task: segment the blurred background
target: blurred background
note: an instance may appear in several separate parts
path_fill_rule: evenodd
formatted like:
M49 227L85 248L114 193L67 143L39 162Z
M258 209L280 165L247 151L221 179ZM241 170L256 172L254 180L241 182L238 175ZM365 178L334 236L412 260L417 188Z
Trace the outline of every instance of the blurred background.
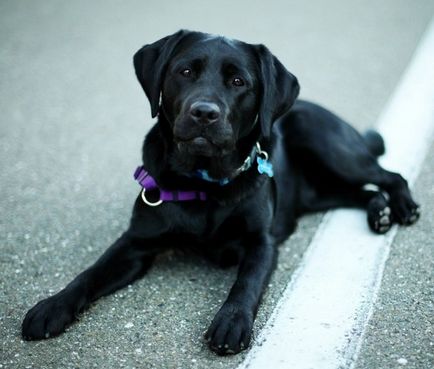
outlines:
M243 359L244 354L229 358L219 358L209 352L201 337L230 288L236 270L222 271L188 255L173 253L163 255L145 279L124 290L102 300L82 316L80 324L71 326L68 333L55 340L25 344L20 338L20 322L26 311L40 299L59 290L84 268L90 265L127 226L131 207L139 189L132 179L132 173L140 161L142 140L153 123L145 96L136 80L131 57L142 46L183 28L219 34L249 42L265 44L300 81L302 98L316 101L336 112L361 130L372 127L399 80L434 13L434 2L430 0L363 0L259 1L139 0L73 1L43 0L39 1L1 0L0 5L0 179L1 187L0 252L0 368L133 368L233 368ZM273 277L256 325L256 333L266 320L310 241L323 215L303 217L297 232L281 247L279 267ZM369 368L387 366L391 345L418 346L417 338L398 336L373 338L373 350L382 354L361 364ZM433 191L429 192L433 160L426 163L420 184L416 186L416 198L433 199ZM429 216L412 228L413 236L425 239L427 230L433 227ZM428 270L434 257L432 253L416 261ZM417 365L425 365L431 357L422 356ZM420 323L432 328L432 319ZM402 244L405 249L410 242L404 238ZM432 301L432 295L428 294L425 302ZM428 281L425 275L415 280ZM415 263L407 266L414 271ZM381 342L390 344L382 349Z

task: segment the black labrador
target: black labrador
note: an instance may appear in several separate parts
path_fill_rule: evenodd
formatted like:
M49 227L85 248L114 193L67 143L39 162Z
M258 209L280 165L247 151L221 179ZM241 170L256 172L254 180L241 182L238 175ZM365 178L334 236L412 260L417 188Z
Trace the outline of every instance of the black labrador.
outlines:
M143 166L136 171L136 178L143 188L135 203L129 228L102 256L95 264L80 274L60 292L40 302L27 313L22 325L22 337L27 340L42 339L58 335L93 301L131 283L145 274L157 253L182 245L197 250L223 266L239 264L237 279L205 335L211 349L220 354L235 354L248 347L253 323L264 289L276 263L277 248L294 230L297 218L304 213L339 207L366 207L369 226L375 233L386 233L394 223L406 225L414 223L419 218L419 207L412 199L407 183L400 174L388 172L379 166L376 158L384 152L384 142L378 133L370 131L363 136L337 116L317 105L296 99L299 92L299 82L266 47L202 33L181 30L152 44L146 45L134 55L134 66L138 79L150 102L153 117L158 116L158 121L146 136L143 148ZM367 190L366 184L376 185Z

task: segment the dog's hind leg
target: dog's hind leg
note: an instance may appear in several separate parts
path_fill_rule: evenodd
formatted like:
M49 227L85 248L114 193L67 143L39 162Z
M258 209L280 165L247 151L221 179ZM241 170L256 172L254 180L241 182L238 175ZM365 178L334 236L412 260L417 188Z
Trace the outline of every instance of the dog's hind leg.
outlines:
M368 202L368 210L372 211L375 209L379 211L387 211L386 207L390 207L392 220L400 224L407 225L413 224L419 217L420 212L419 207L413 200L406 180L400 174L391 172L386 170L381 167L373 156L367 157L355 157L351 155L347 157L342 154L341 159L333 164L327 161L323 162L331 171L340 180L352 187L362 187L366 185L371 184L378 186L382 194L374 197Z
M387 200L387 195L379 191L366 190L358 188L353 190L337 192L333 194L321 195L314 195L314 197L307 195L308 191L304 191L304 195L301 213L323 211L335 208L356 208L367 209L367 219L369 226L373 232L381 234L385 233L391 228L393 221L391 209Z
M351 202L363 204L367 194L362 191L363 186L371 184L378 186L379 190L378 194L371 197L367 203L368 215L368 221L372 229L376 232L383 233L390 228L386 223L395 222L404 225L409 225L414 223L419 218L420 212L419 207L412 198L407 182L400 174L391 172L384 169L379 165L375 157L371 155L362 156L351 153L339 152L341 149L339 144L336 148L329 148L330 151L336 150L333 155L340 158L340 159L333 162L328 159L322 160L317 157L324 169L323 173L330 172L324 175L320 184L314 187L321 187L321 183L326 187L332 188L335 184L339 184L338 188L343 188L344 190L339 194L332 190L336 197L340 197L342 204L337 206L351 206ZM385 215L387 215L388 221L386 221ZM325 201L329 197L325 196ZM348 190L344 188L347 186Z
M384 152L384 145L379 134L371 131L363 137L353 128L334 114L314 104L304 102L300 102L281 127L292 156L313 188L334 194L338 193L336 189L344 189L344 193L354 193L357 189L361 190L366 185L375 184L384 195L373 197L367 204L369 212L387 213L390 207L392 222L408 225L413 223L419 218L419 207L413 200L406 180L399 174L388 171L381 167L376 157Z

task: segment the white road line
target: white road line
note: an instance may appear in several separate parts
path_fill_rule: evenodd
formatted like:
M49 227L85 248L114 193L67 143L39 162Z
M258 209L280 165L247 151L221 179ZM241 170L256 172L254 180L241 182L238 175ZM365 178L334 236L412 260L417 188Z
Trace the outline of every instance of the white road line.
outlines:
M365 212L354 210L337 210L326 214L298 269L294 274L275 310L245 359L237 369L326 369L348 368L353 367L361 345L366 324L371 316L392 242L397 230L395 226L387 235L381 236L369 232ZM385 138L387 152L381 162L384 167L402 173L410 182L414 182L429 147L434 129L434 24L433 20L399 85L376 126Z

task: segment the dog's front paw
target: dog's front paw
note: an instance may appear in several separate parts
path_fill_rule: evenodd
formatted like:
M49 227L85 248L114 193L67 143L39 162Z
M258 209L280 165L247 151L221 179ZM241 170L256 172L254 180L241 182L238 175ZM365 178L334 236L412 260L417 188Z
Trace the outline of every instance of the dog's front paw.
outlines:
M29 310L24 319L22 325L22 337L26 340L37 340L44 339L56 336L62 333L68 325L76 319L76 315L78 311L76 304L72 303L70 297L62 292L37 303L33 308Z
M244 310L236 305L228 304L224 304L217 314L205 335L205 338L208 343L210 348L218 354L221 355L236 354L248 347L250 341L253 324L253 314Z

